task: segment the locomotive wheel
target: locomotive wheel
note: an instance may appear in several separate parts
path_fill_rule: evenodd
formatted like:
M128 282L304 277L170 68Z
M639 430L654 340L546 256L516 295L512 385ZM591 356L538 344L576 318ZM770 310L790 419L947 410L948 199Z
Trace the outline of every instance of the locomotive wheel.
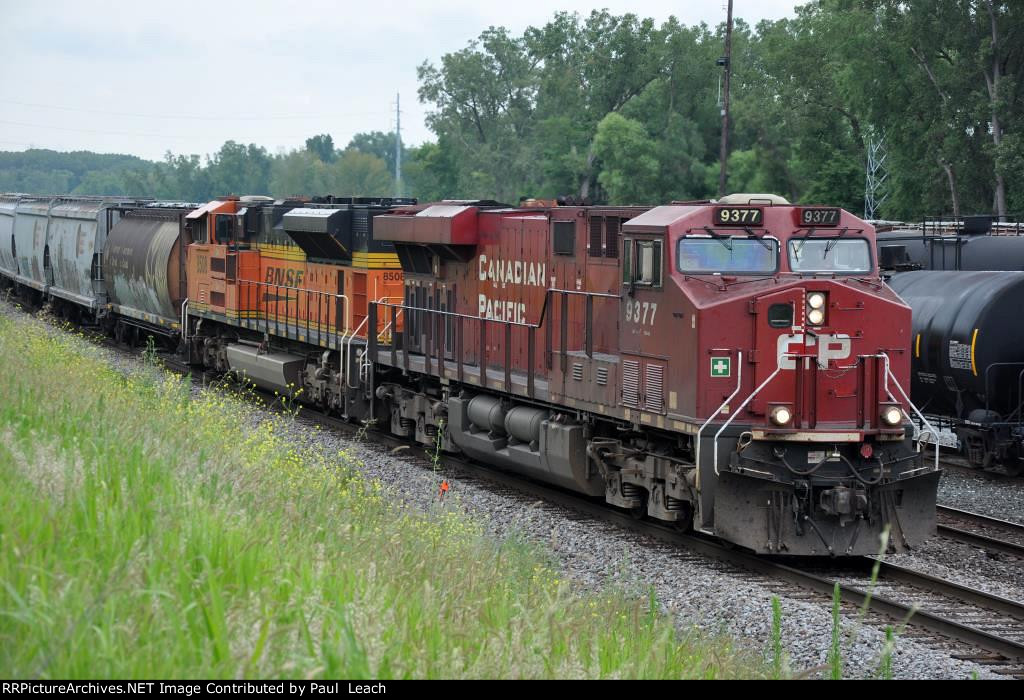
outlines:
M685 533L692 530L693 520L692 508L687 504L679 514L680 517L672 523L672 526L676 531Z
M637 520L643 519L647 514L647 496L646 492L643 492L639 499L638 505L634 506L629 509L629 513L631 517Z

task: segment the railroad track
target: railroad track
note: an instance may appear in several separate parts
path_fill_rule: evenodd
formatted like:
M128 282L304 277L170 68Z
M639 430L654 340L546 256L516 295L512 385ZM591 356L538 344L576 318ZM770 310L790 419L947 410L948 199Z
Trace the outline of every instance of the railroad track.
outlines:
M539 500L574 511L585 518L607 522L690 552L703 560L715 560L723 571L732 571L755 579L780 595L827 603L838 584L839 596L847 613L864 612L864 623L877 627L899 626L901 636L949 653L954 657L975 662L1005 676L1024 679L1024 604L937 577L870 558L858 558L826 563L767 558L736 549L700 534L682 532L658 523L637 519L597 501L497 469L447 455L440 460L451 478L486 481L532 502ZM990 533L994 528L1023 527L940 506L943 519L969 520L990 534L962 530L943 523L942 534L992 548L1021 547L997 540ZM303 414L322 424L354 437L360 427L304 406ZM410 441L374 431L374 442L388 448L410 447ZM414 445L405 454L422 458L425 468L435 468L429 453ZM184 364L168 356L164 364L174 371L192 373ZM209 373L195 373L196 382L208 379ZM877 579L872 573L877 565Z
M946 506L937 506L938 523L937 532L943 537L996 552L1024 558L1024 525Z
M970 474L994 481L1011 480L1024 478L1020 472L1013 472L998 466L985 469L972 465L963 457L955 453L951 454L948 448L940 452L940 464L942 468ZM930 455L934 458L934 452L926 451Z
M610 508L603 503L498 469L445 455L440 462L453 473L451 477L486 481L527 497L531 503L539 499L577 512L591 519L608 522L717 561L733 569L753 576L782 595L825 602L833 597L836 583L847 613L864 610L866 623L879 627L907 623L900 635L987 667L999 674L1024 680L1024 603L1003 598L974 588L872 558L859 558L827 563L773 559L734 549L704 535L680 532L668 526L634 518L630 514ZM359 427L313 410L306 410L317 422L354 436ZM374 441L388 447L409 446L409 441L374 432ZM415 446L405 453L423 458L425 467L434 468L430 454ZM875 566L879 567L873 583L872 573Z

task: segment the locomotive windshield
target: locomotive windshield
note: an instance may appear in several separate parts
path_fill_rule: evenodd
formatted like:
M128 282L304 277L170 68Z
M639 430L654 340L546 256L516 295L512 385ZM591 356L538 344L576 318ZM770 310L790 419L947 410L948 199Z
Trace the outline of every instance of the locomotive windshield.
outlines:
M789 258L791 270L797 273L837 272L842 273L867 273L872 271L872 262L867 240L860 238L802 238L789 240Z
M691 274L773 274L778 266L778 244L776 240L767 238L734 238L730 237L708 238L683 238L679 239L677 253L677 265L680 272Z

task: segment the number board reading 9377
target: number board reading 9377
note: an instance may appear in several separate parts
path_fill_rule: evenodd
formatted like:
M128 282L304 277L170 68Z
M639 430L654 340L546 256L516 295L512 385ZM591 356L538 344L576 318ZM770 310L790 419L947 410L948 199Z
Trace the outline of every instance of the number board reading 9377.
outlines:
M763 209L754 207L720 207L715 209L714 214L714 225L719 226L760 226L763 221Z
M840 219L840 208L804 208L800 210L800 225L808 227L833 227L838 226Z

